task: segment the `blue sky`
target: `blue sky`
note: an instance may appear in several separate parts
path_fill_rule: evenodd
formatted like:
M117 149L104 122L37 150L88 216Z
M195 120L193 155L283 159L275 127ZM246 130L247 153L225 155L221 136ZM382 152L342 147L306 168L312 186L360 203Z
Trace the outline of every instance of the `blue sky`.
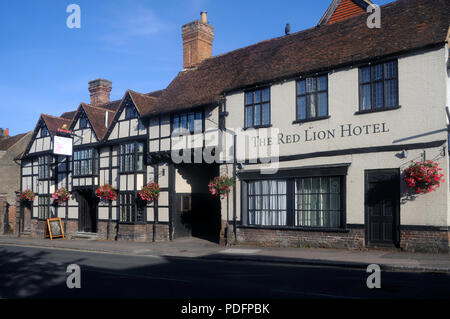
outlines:
M213 56L271 38L283 35L285 24L290 21L292 33L315 26L332 0L297 0L247 1L187 0L148 1L142 0L73 0L69 1L57 0L24 1L0 1L0 37L2 41L0 52L0 128L10 128L11 135L33 130L41 113L59 116L63 112L75 110L80 102L89 102L88 81L98 78L105 78L113 82L111 100L120 99L128 88L143 93L165 88L182 68L181 25L199 19L200 11L208 11L208 22L215 27L215 38L213 46ZM66 11L67 6L73 3L81 7L81 29L68 29L65 21L69 15ZM376 0L376 4L383 5L391 0Z

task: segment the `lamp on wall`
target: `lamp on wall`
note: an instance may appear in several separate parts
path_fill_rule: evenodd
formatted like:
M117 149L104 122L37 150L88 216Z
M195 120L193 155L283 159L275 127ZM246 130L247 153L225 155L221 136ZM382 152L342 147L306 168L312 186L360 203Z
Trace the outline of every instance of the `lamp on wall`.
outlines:
M408 157L408 153L407 150L402 150L401 154L402 158L407 158Z

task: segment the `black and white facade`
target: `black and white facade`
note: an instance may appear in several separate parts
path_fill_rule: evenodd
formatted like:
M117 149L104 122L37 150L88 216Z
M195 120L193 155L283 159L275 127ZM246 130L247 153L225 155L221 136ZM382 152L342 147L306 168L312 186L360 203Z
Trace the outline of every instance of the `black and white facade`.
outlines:
M165 90L146 94L127 91L120 101L97 103L81 104L76 112L57 118L42 115L30 145L22 160L22 191L30 187L37 195L33 204L22 208L31 215L35 234L42 234L45 217L61 216L70 237L89 232L106 239L167 240L185 236L197 236L216 240L225 239L229 242L302 247L386 247L439 252L449 252L450 232L448 125L450 96L449 46L442 27L433 31L433 22L449 29L440 12L449 6L440 0L432 4L419 0L412 0L410 6L411 12L401 11L406 1L399 1L382 8L388 30L371 31L363 24L365 17L357 17L271 40L219 56L207 58L180 73ZM446 179L437 191L426 195L410 196L402 179L403 172L411 161L431 160L439 164ZM52 144L57 129L66 125L74 134L74 152L72 157L54 156ZM208 193L208 182L218 175L235 176L236 184L229 198L220 200ZM136 193L149 182L157 182L162 190L159 199L151 204L142 203ZM95 195L97 187L109 183L119 191L118 200L111 202L99 202ZM50 194L64 185L73 195L64 206L53 206ZM437 38L416 34L416 43L400 40L403 31L425 28ZM385 43L384 49L373 50L361 40L350 43L343 40L364 35L368 43ZM326 57L308 48L321 48L331 44L337 53ZM203 15L202 20L189 27L211 30ZM385 32L399 41L386 43Z

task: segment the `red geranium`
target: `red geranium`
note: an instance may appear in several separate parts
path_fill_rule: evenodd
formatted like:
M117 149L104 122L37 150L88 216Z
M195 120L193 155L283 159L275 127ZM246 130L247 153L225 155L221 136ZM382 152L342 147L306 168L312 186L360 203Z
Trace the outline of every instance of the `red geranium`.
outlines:
M67 201L68 200L70 196L70 192L63 187L54 192L51 196L54 199L57 204L60 204Z
M108 184L104 184L106 185L100 186L98 187L96 191L96 196L103 200L115 201L116 200L118 195L117 190L110 185Z
M414 193L417 194L423 193L426 194L436 190L444 180L444 175L439 173L443 168L439 168L439 164L429 160L425 161L412 163L409 167L404 170L404 176L403 178L409 190Z
M233 186L235 181L234 178L226 176L219 176L215 177L213 181L212 181L208 184L209 190L212 195L219 196L223 198L228 196Z
M158 199L159 197L160 192L160 188L158 184L156 183L150 182L145 187L144 185L139 193L140 198L145 201L150 202L151 202Z
M30 201L30 202L34 201L35 195L35 193L28 188L27 189L19 194L20 201L21 200Z

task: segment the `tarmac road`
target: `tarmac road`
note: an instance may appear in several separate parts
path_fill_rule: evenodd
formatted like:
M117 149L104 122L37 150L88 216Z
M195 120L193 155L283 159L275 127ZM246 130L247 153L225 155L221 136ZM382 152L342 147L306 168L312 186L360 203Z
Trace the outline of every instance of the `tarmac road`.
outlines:
M381 272L381 289L369 289L366 284L366 280L369 275L365 270L334 267L268 263L247 261L216 261L197 258L185 258L145 256L131 256L118 254L20 246L1 245L0 246L0 298L119 298L186 299L203 298L300 299L330 299L427 298L450 298L450 274L391 272ZM66 282L67 276L67 266L72 264L79 265L81 272L81 288L68 289Z

